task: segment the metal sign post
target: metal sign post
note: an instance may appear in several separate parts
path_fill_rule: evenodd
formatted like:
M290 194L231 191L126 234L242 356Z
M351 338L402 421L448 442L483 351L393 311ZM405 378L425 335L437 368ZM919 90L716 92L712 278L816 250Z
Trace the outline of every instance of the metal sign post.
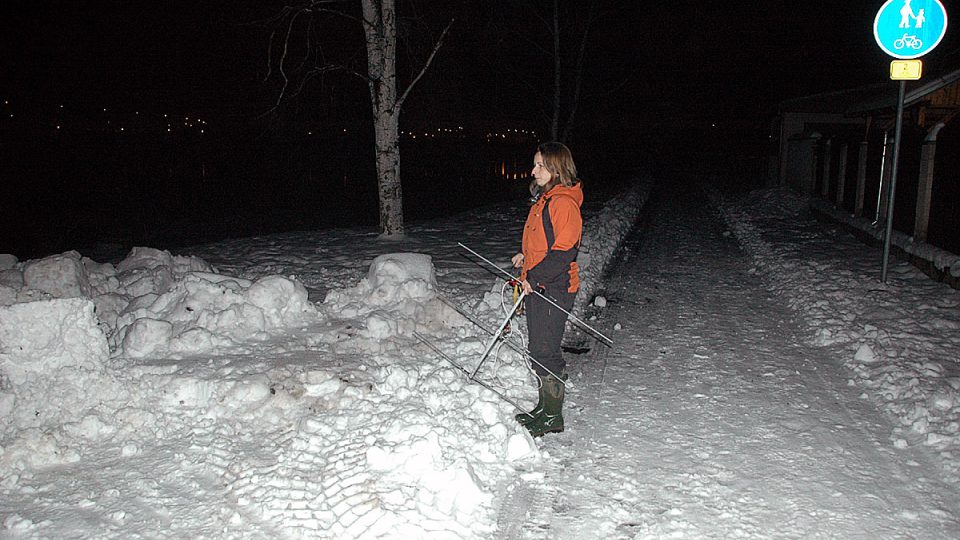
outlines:
M878 44L885 53L901 61L894 61L891 65L891 78L899 81L899 86L894 144L887 198L887 207L881 276L881 281L886 284L892 231L898 163L905 95L906 80L919 80L923 64L908 61L921 57L937 46L944 36L947 25L947 13L940 0L887 0L877 13L874 23L874 36Z
M899 86L896 125L895 129L893 153L891 165L891 174L887 198L887 213L885 227L881 276L881 281L886 284L887 280L888 265L891 240L894 211L894 202L900 145L902 126L902 120L906 80L901 80Z

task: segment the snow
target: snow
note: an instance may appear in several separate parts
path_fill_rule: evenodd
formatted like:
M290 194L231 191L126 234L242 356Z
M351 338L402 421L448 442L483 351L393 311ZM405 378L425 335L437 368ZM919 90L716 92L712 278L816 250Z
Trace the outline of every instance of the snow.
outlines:
M629 266L642 280L616 264L628 233L648 204L653 184L646 180L586 215L580 262L583 288L574 307L617 342L571 360L566 432L534 441L513 419L512 401L529 408L536 397L534 379L513 347L495 346L471 383L460 369L474 370L490 339L474 321L491 330L499 324L512 295L494 270L463 252L460 241L507 269L525 217L524 204L497 205L409 227L405 239L387 241L366 228L292 233L196 246L179 255L140 246L115 264L96 262L73 251L33 261L0 254L0 524L0 530L18 537L541 538L770 537L830 536L856 530L919 536L947 536L960 530L950 492L960 470L960 384L957 369L960 295L899 264L889 286L875 282L872 251L817 224L804 213L807 202L775 189L734 201L714 196L728 227L749 255L754 285L726 257L745 257L725 230L726 245L707 247L706 233L674 246L680 226L655 231L643 259ZM523 316L511 322L511 346L523 349ZM797 329L781 333L789 310L801 321ZM743 466L778 456L769 472ZM704 298L712 291L730 296L725 306ZM836 362L796 357L837 354ZM757 419L742 414L758 408L768 414Z
M952 478L960 472L960 370L957 365L960 358L960 293L934 282L910 265L893 261L892 276L886 285L877 281L879 258L849 238L838 239L839 233L833 228L824 232L812 226L803 200L786 191L756 192L745 202L723 206L724 216L742 243L753 256L757 272L771 277L770 287L803 315L814 334L813 342L826 346L837 345L843 352L843 361L852 374L851 382L860 388L899 424L891 431L891 441L900 446L924 443L940 453ZM785 234L805 239L802 243L782 243Z
M891 236L891 244L900 248L905 252L931 262L934 268L941 271L948 272L955 277L960 277L960 256L932 245L925 242L917 242L913 237L893 229ZM854 217L822 200L812 198L810 205L840 222L852 226L869 235L882 243L885 232L885 226L876 226L869 220L863 217Z

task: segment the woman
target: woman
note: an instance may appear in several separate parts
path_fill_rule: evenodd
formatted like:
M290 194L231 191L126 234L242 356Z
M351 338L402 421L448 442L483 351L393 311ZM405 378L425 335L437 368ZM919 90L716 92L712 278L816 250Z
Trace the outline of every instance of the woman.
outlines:
M563 431L562 405L564 400L565 362L562 355L561 345L567 314L571 310L579 284L578 268L576 262L582 229L582 220L580 212L583 196L575 165L568 147L556 141L540 144L534 157L533 180L529 188L536 199L529 212L522 236L522 252L511 258L515 268L522 268L520 277L522 288L526 292L525 307L528 327L530 355L542 365L533 364L540 383L538 404L529 412L516 415L517 420L536 437L546 433ZM535 289L558 305L562 310L535 293Z

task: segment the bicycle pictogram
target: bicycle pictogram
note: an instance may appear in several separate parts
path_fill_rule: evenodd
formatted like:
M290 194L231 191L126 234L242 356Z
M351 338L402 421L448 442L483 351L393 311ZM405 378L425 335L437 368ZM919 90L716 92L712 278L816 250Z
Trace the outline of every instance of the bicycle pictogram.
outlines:
M902 49L905 47L913 49L920 49L922 46L922 41L914 35L909 35L905 32L902 37L894 41L893 45L895 49Z

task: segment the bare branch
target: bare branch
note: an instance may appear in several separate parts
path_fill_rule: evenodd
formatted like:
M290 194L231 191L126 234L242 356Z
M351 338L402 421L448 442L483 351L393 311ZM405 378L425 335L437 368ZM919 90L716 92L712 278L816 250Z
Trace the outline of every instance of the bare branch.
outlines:
M295 97L303 90L307 81L328 71L340 69L358 75L355 71L340 65L329 65L317 67L305 72L296 89L291 93L287 92L291 81L286 66L291 38L296 20L303 13L328 13L338 15L356 21L361 20L341 11L320 6L339 3L347 3L352 0L310 0L299 4L285 6L273 16L259 21L255 21L250 24L277 25L286 20L286 29L283 42L283 50L278 61L278 70L283 80L283 84L274 105L264 112L261 117L276 113L285 97ZM312 33L315 21L311 19L307 31L306 54L294 71L300 72L310 60L312 47ZM273 72L273 55L274 41L277 36L277 30L273 29L270 34L267 54L267 71L263 81L269 80Z
M286 6L283 8L276 14L268 18L250 22L245 24L250 25L271 26L275 25L280 21L287 17L291 13L295 11L301 11L308 8L307 3L300 6Z
M510 30L521 40L529 46L539 51L546 56L552 55L552 51L548 50L545 46L540 43L543 41L529 36L536 36L537 33L530 32L523 29L526 25L524 24L520 26L509 24L509 19L506 26ZM538 11L535 7L528 2L528 7L531 13L543 23L545 29L549 34L553 34L553 24L546 19L543 14ZM525 17L520 20L526 21Z
M272 58L273 40L276 32L272 30L268 40L267 61L267 70L263 82L266 82L270 77L272 73Z
M526 32L518 31L517 36L524 42L529 46L539 51L543 54L549 56L553 53L542 45L540 40L534 39L530 37Z
M363 19L349 14L339 10L336 10L325 8L311 10L317 13L328 13L336 15L353 21L362 24L367 24Z
M337 70L341 70L357 77L368 83L377 80L370 76L370 75L359 72L343 64L330 64L330 67Z
M339 4L351 3L352 0L310 0L310 7L313 8L321 5L336 4L341 3Z
M311 18L308 23L307 29L305 33L306 35L306 50L305 54L303 58L299 64L293 71L299 72L310 59L311 55L311 42L313 23L313 19Z
M329 71L341 69L341 66L327 65L312 69L306 72L297 88L291 95L291 97L298 96L309 80L315 77L320 76Z
M534 14L543 24L546 29L551 32L553 31L553 24L536 9L536 7L531 5L531 10Z
M636 74L644 71L644 68L635 68L628 73L617 85L603 92L595 92L588 95L592 98L595 96L599 98L603 98L617 94L625 86L632 82L632 76Z
M296 19L303 11L296 11L290 19L285 37L283 53L280 59L278 69L283 78L283 85L277 99L276 105L279 105L283 98L289 81L286 73L284 70L284 62L286 58L288 50L290 37L293 25Z
M400 108L412 89L428 69L441 46L445 38L456 19L451 19L439 38L427 60L418 74L406 89L400 98L398 99L393 108L393 112L395 113L400 110Z
M276 15L261 22L273 24L288 18L287 28L284 36L283 51L278 62L278 70L283 80L283 85L277 100L277 106L284 99L284 95L290 83L289 70L286 63L289 51L290 39L292 35L294 24L299 16L305 13L324 14L330 14L345 18L364 25L364 20L342 11L321 6L340 3L346 3L350 0L311 0L311 2L297 5L286 6ZM292 70L297 71L302 70L311 57L312 31L316 22L311 18L307 31L306 54L297 66ZM268 68L264 81L268 80L273 71L273 42L277 32L273 30L270 36L270 44L268 48ZM341 69L367 80L367 78L353 70L341 65L333 65L333 69ZM302 81L299 87L303 87Z

